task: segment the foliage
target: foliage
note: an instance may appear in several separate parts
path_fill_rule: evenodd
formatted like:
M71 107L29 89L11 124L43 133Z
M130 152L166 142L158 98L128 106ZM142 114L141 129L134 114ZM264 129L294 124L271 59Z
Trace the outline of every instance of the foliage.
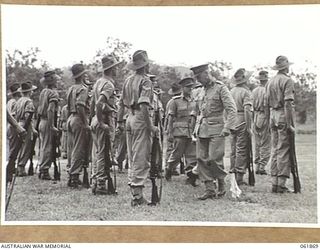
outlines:
M10 85L17 82L20 83L28 81L31 81L33 85L37 86L39 90L36 90L33 97L36 105L38 102L39 94L43 87L40 83L40 80L44 73L49 67L46 61L40 61L38 57L39 57L40 50L37 48L32 48L26 51L23 51L16 49L12 52L6 51L6 84L7 90Z

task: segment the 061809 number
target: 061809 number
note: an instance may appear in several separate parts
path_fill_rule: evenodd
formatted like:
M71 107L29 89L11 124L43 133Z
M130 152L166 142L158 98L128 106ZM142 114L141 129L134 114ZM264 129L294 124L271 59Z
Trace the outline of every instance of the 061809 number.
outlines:
M318 244L313 244L310 243L306 244L300 244L300 248L305 249L317 249L318 248Z

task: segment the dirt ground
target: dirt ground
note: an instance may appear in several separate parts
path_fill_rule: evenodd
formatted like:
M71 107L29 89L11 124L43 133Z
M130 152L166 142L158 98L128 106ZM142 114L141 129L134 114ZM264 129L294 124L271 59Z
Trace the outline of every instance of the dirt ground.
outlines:
M246 198L242 201L237 201L232 198L230 192L224 197L219 199L200 201L195 198L205 190L202 183L196 188L185 184L186 175L174 176L171 182L163 181L162 199L161 204L155 207L145 206L131 208L130 203L130 191L127 185L127 178L126 174L117 175L117 182L118 196L93 196L91 190L82 188L78 190L74 190L67 187L67 174L65 170L66 159L61 161L62 172L61 181L57 183L49 181L40 181L36 175L22 178L17 178L9 209L6 214L5 220L10 221L107 221L132 221L188 221L211 222L265 222L288 223L317 223L317 193L316 150L316 134L297 134L296 139L296 147L302 190L302 194L271 194L271 176L256 176L256 185L252 187L246 186L242 189ZM226 148L225 167L229 168L229 161L230 147L228 142ZM151 191L151 185L149 181L144 191L146 198L150 199ZM288 182L288 186L292 188L292 178ZM229 190L229 175L226 180Z

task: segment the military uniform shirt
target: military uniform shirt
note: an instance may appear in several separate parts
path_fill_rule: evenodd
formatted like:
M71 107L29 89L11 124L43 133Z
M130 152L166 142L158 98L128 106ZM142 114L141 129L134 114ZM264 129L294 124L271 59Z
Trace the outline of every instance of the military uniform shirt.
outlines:
M93 92L93 97L95 100L96 103L101 95L106 96L104 97L108 100L108 104L113 107L115 107L116 103L116 101L114 93L114 81L112 78L105 76L101 77L103 78L98 79L94 87Z
M199 137L204 138L209 138L213 136L219 135L224 127L228 129L232 129L234 127L236 114L236 110L234 101L226 85L219 81L210 84L205 90L203 100L199 103L201 103L200 110L200 114L203 118L200 128ZM228 116L224 120L223 114L224 110Z
M48 109L50 102L54 102L57 103L59 99L59 97L58 92L52 89L46 88L42 90L40 94L39 99L38 115L39 115L43 118L47 118L48 110Z
M268 106L274 109L284 108L284 102L288 100L294 100L294 83L292 79L288 76L286 74L282 73L279 72L277 75L270 79L267 85L267 100Z
M266 101L266 90L265 86L263 86L259 85L259 86L255 88L252 92L253 106L254 111L265 111Z
M16 114L16 101L17 103L16 99L13 98L11 99L7 102L7 110L14 118Z
M134 74L127 79L123 87L123 89L122 96L120 100L120 105L122 102L124 106L128 108L136 108L138 104L145 103L149 105L150 107L152 106L153 98L153 90L152 83L148 77L146 75Z
M252 95L248 87L244 85L242 86L236 86L231 90L231 94L235 102L237 109L237 120L236 124L237 126L244 122L245 122L244 111L244 109L246 105L250 105L252 108Z
M70 88L67 95L68 109L69 113L77 113L77 105L80 105L84 107L88 113L89 109L89 101L88 88L81 84L75 84L70 87Z
M33 113L35 112L35 108L33 102L30 98L26 97L22 97L17 101L16 106L16 118L17 122L22 121L24 121L26 117L25 118L26 113Z
M169 107L168 110L168 115L171 115L173 118L173 136L186 136L190 138L193 131L193 128L191 128L191 118L192 116L196 117L197 114L196 109L196 103L190 98L184 97L186 96L180 95L182 96L173 97Z

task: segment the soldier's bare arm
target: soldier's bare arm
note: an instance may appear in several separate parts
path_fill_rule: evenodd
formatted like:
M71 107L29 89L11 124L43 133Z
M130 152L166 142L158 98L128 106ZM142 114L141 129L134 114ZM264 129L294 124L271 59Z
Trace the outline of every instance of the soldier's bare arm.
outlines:
M221 94L220 94L224 109L224 110L226 114L226 119L224 127L221 133L221 136L226 136L230 134L230 130L233 129L236 123L237 110L236 105L232 96L229 90L226 86L223 86L221 90Z
M109 126L105 123L103 121L103 105L107 103L107 99L104 95L100 95L99 99L96 106L97 110L97 119L100 126L105 130L109 130Z
M54 115L56 111L56 107L57 103L55 102L50 102L48 108L48 123L49 123L52 130L56 132L58 132L58 130L54 125Z

